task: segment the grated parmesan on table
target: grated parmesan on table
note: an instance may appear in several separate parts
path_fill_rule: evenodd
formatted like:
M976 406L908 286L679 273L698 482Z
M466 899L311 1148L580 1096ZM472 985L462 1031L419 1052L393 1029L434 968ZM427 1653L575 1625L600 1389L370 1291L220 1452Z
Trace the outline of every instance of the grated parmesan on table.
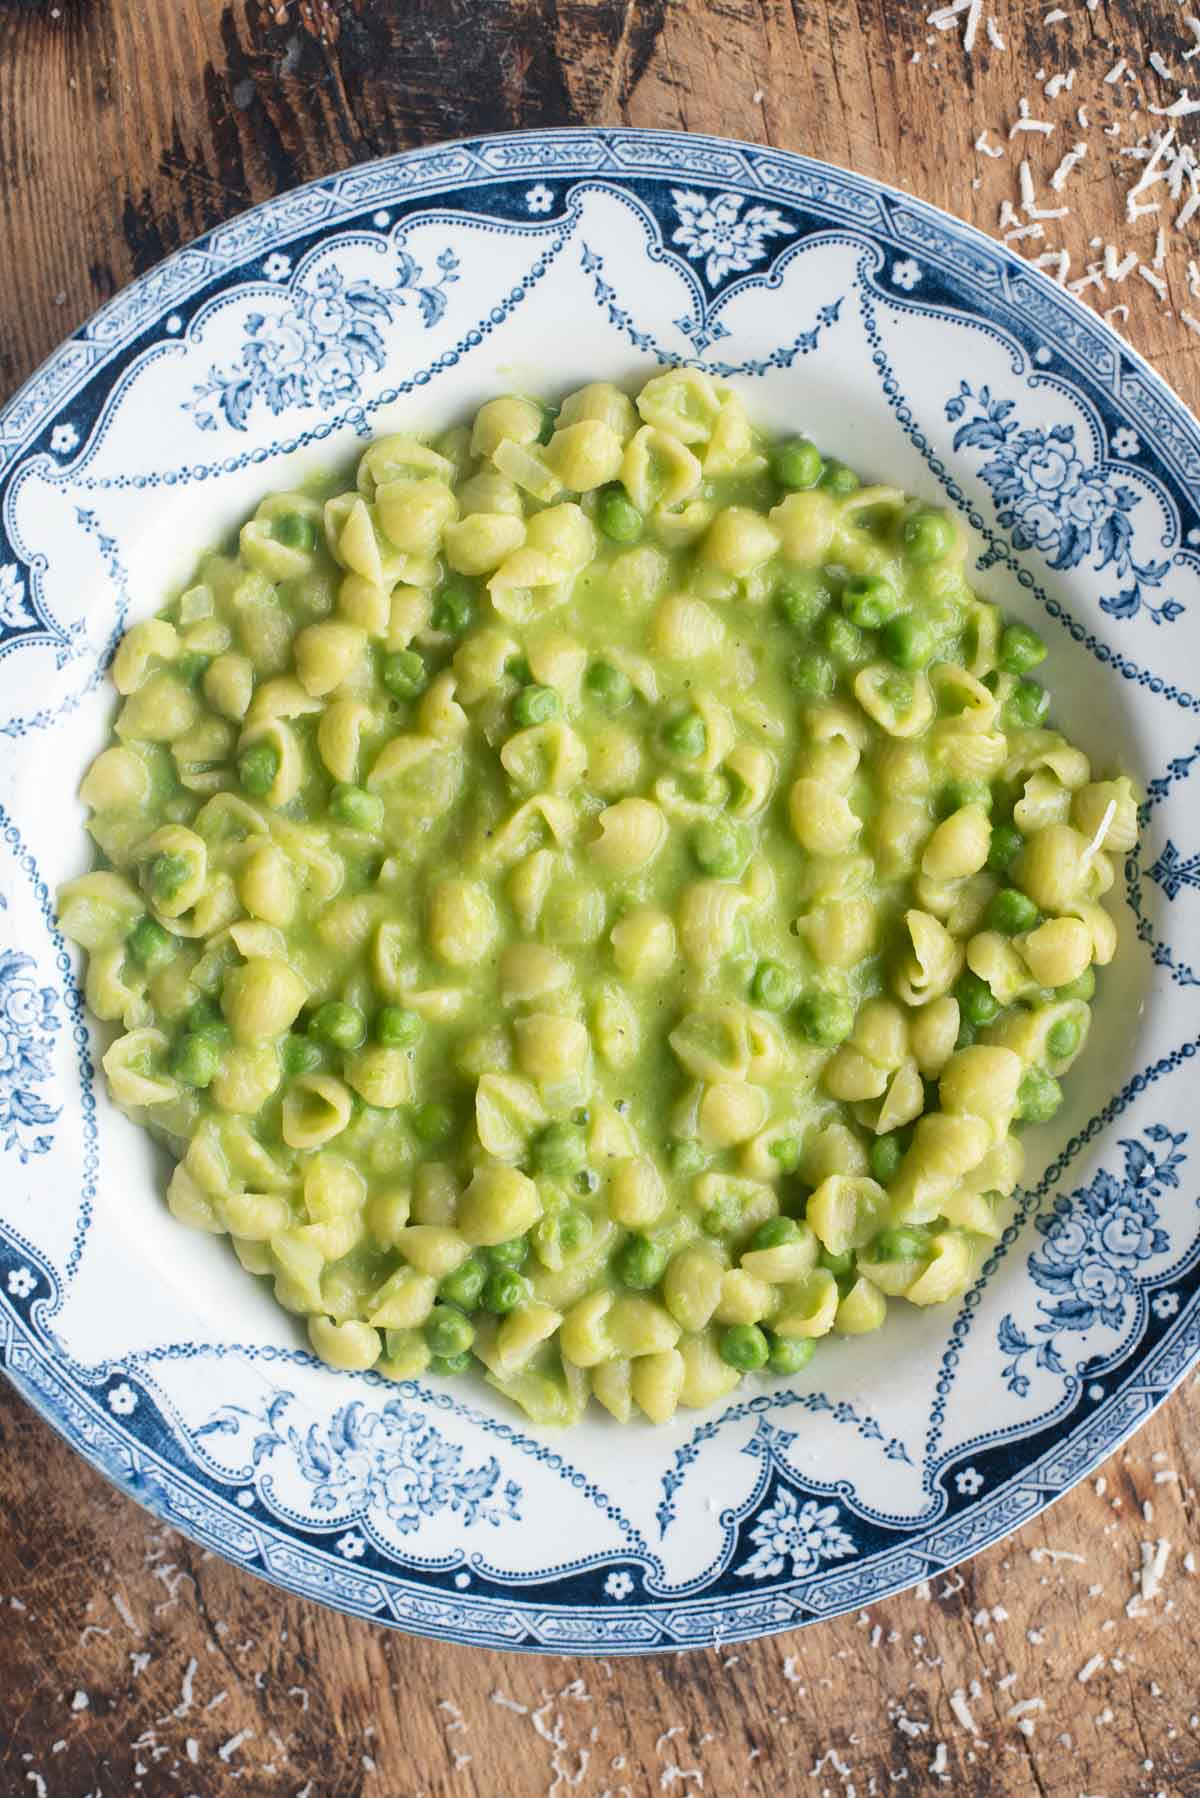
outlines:
M1141 1546L1141 1566L1139 1570L1139 1594L1143 1603L1149 1603L1160 1594L1162 1577L1171 1551L1171 1543L1160 1537L1155 1543L1143 1542Z
M1039 133L1046 136L1051 135L1056 128L1054 122L1033 119L1028 99L1022 97L1018 103L1018 116L1011 126L1008 134L1010 139L1022 132Z
M1063 158L1050 178L1050 185L1053 191L1061 193L1070 174L1087 155L1087 146L1085 142L1077 142Z
M969 55L973 50L982 11L982 0L951 0L948 4L927 15L926 22L938 31L946 31L954 29L957 18L961 15L966 14L962 42L963 50Z
M969 1708L965 1691L961 1688L956 1688L950 1695L949 1701L951 1710L959 1724L973 1736L978 1736L980 1732Z

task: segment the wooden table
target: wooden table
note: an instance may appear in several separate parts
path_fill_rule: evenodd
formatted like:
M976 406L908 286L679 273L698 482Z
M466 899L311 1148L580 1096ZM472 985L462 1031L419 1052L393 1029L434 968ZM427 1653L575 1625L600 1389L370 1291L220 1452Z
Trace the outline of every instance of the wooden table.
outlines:
M1105 1471L1015 1538L923 1589L797 1635L733 1650L621 1663L510 1657L409 1640L280 1595L190 1545L109 1489L0 1385L0 1794L80 1798L85 1794L478 1795L807 1794L1042 1794L1045 1798L1200 1793L1200 1602L1185 1556L1195 1532L1200 1406L1192 1381ZM1175 209L1126 225L1124 196L1140 165L1118 155L1180 90L1145 65L1152 49L1185 81L1186 10L1111 4L994 1L994 31L981 11L970 56L962 46L969 10L938 30L900 0L407 0L0 0L0 395L12 390L66 332L130 278L203 229L306 178L406 146L476 131L594 121L712 131L813 153L893 181L994 231L1002 199L1019 204L1018 161L1027 155L1042 209L1071 204L1021 249L1072 252L1068 280L1135 248L1148 271L1086 297L1130 309L1122 328L1187 398L1200 402L1199 339L1177 314L1190 308L1185 237L1170 230L1164 264L1155 266L1155 226ZM1173 1543L1161 1596L1127 1613L1143 1541ZM1056 130L1006 136L1022 99ZM1088 152L1053 193L1048 177L1076 141Z

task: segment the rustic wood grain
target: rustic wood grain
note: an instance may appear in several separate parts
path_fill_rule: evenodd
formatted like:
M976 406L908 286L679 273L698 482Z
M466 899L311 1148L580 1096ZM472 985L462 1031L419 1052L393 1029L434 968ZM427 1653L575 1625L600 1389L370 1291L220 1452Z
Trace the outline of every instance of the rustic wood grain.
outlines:
M146 1793L496 1798L795 1793L842 1798L897 1792L1071 1798L1200 1794L1200 1604L1185 1556L1196 1535L1199 1401L1191 1381L1122 1456L1013 1540L931 1586L789 1638L723 1651L598 1664L469 1652L389 1634L279 1595L188 1544L112 1491L3 1388L0 1398L0 1794L57 1797ZM956 32L930 33L924 8L886 0L376 0L58 0L0 0L0 396L12 390L61 337L130 278L200 231L299 181L400 147L480 130L593 121L711 131L814 153L906 187L992 230L1001 198L1016 199L1015 160L1027 154L1040 191L1075 135L1070 113L1087 91L1090 155L1070 180L1071 219L1048 226L1044 249L1066 243L1081 274L1093 236L1153 256L1153 220L1135 240L1121 219L1131 171L1100 133L1115 121L1129 142L1170 94L1143 66L1152 47L1174 65L1193 39L1166 5L1067 3L1069 18L1046 24L1053 2L994 5L1006 49L980 41L967 59ZM1185 246L1171 242L1166 303L1138 277L1099 298L1130 306L1124 331L1193 404L1200 398L1196 337L1177 318L1189 305ZM1049 142L1028 134L994 160L971 150L981 130L1003 144L1021 96L1059 124ZM1163 1595L1127 1614L1144 1541L1173 1543ZM1043 80L1075 66L1071 98L1046 102ZM1103 84L1119 53L1137 80Z

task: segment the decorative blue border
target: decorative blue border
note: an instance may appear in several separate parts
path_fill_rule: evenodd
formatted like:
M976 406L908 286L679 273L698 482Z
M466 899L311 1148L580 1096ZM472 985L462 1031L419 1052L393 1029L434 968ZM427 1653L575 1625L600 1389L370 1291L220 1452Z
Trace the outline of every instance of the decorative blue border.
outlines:
M71 952L58 926L56 911L50 891L14 820L0 803L0 841L31 886L53 950L55 970L61 982L61 998L67 1012L79 1079L78 1094L82 1140L81 1178L76 1218L64 1271L64 1284L69 1284L77 1271L92 1221L100 1161L97 1109L94 1087L95 1076L84 999L73 970Z
M695 1596L654 1595L655 1555L630 1532L631 1554L556 1570L528 1582L490 1576L480 1557L464 1565L410 1568L372 1543L354 1567L332 1557L328 1532L295 1517L284 1527L262 1492L195 1451L149 1379L122 1367L79 1370L60 1352L50 1324L60 1296L56 1273L10 1231L0 1231L0 1359L15 1384L83 1456L158 1516L266 1579L350 1612L428 1635L545 1652L630 1653L757 1636L855 1607L951 1565L1032 1516L1120 1443L1183 1377L1200 1350L1195 1255L1184 1269L1187 1299L1173 1320L1142 1309L1125 1357L1075 1396L1072 1425L1059 1414L973 1451L997 1482L984 1499L950 1487L951 1461L933 1467L943 1504L937 1520L902 1530L856 1511L847 1530L847 1491L800 1500L783 1456L791 1435L767 1420L782 1396L756 1397L696 1431L692 1445L723 1422L756 1420L746 1451L762 1462L751 1497L724 1518L723 1571ZM208 234L118 295L53 356L0 412L0 475L10 503L18 466L58 467L51 431L69 427L85 445L120 384L283 245L296 268L330 236L363 229L366 213L400 245L410 220L484 218L532 227L518 192L534 179L565 207L543 255L498 311L400 387L267 448L229 456L210 472L224 472L365 422L367 411L427 382L484 338L561 252L573 212L570 187L600 181L622 187L645 219L662 221L662 188L676 180L734 193L744 223L752 200L789 209L763 269L736 283L696 272L662 239L660 254L688 279L695 304L683 334L703 350L720 339L723 302L741 286L777 284L782 264L824 232L863 244L858 286L869 321L870 294L902 306L912 279L891 255L919 253L929 274L920 307L943 306L958 323L990 330L1051 380L1067 379L1105 427L1132 417L1155 445L1158 478L1183 535L1198 526L1200 431L1178 399L1081 304L991 239L877 183L800 157L717 140L654 132L565 130L465 141L370 164L281 197ZM1097 660L1176 707L1200 712L1200 700L1130 661L1068 617L994 532L991 552ZM80 1058L85 1138L85 1192L67 1277L78 1264L95 1178L95 1110L79 992L59 959ZM1197 1054L1189 1042L1132 1081L1067 1149L1027 1206L1060 1177L1070 1159L1144 1087ZM921 437L876 346L880 378L902 424L954 501L981 530L984 522ZM810 352L838 316L827 308L773 358L747 372L760 373ZM639 346L636 325L609 290L595 297L634 345L677 359L656 342ZM965 1303L942 1370L945 1379L978 1301L978 1287ZM431 1411L450 1401L415 1386L399 1397ZM511 1429L506 1439L541 1458L557 1453ZM670 1527L677 1483L665 1487L659 1528ZM44 887L25 857L50 932L54 929ZM731 1570L735 1547L753 1545L754 1555ZM181 468L174 481L208 478L209 470ZM116 560L107 570L121 600L124 580ZM676 1457L676 1476L691 1463L686 1445ZM927 1447L937 1452L939 1411ZM846 1419L870 1435L871 1420Z

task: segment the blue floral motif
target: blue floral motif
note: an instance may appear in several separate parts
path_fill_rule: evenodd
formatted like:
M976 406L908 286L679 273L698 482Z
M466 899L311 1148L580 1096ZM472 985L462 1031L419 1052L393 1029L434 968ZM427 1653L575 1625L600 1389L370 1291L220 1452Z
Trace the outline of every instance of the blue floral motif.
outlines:
M733 1570L737 1577L759 1579L777 1576L789 1569L793 1579L813 1573L822 1561L845 1558L857 1552L852 1536L839 1525L840 1509L836 1504L807 1500L801 1502L790 1487L779 1485L772 1506L761 1512L748 1537L756 1546L755 1552Z
M1147 811L1166 799L1174 782L1178 780L1186 779L1192 768L1200 758L1200 744L1188 754L1168 760L1166 775L1151 779L1147 784Z
M65 627L27 592L17 564L0 566L0 650L15 641L42 644L51 641L56 669L95 654L88 637L86 614ZM83 697L103 681L111 653L122 632L129 604L127 579L115 540L100 528L95 512L76 506L75 519L85 533L93 538L117 596L116 614L107 641L93 662L84 685L29 715L9 718L0 724L0 735L19 739L30 729L45 729L63 715L76 709Z
M1155 608L1143 589L1159 587L1171 566L1170 561L1138 563L1132 557L1133 526L1129 517L1142 498L1134 488L1084 464L1076 448L1074 426L1057 424L1048 430L1023 428L1014 417L1015 402L994 397L986 385L975 392L964 379L944 409L949 422L963 420L952 439L955 451L973 447L990 454L978 471L993 493L999 526L1010 531L1017 550L1039 549L1053 570L1070 570L1093 554L1096 572L1112 567L1116 578L1130 582L1116 594L1100 598L1100 608L1115 619L1132 619L1144 608L1155 624L1174 622L1186 608L1172 598Z
M15 562L0 567L0 631L17 631L35 626L37 622L36 616L27 598L25 583L20 577L20 568Z
M1147 872L1147 876L1159 885L1168 901L1173 901L1183 887L1200 887L1200 853L1184 859L1173 842L1169 837L1160 855Z
M1125 1162L1123 1179L1101 1170L1089 1186L1057 1199L1050 1214L1036 1221L1046 1246L1029 1257L1029 1273L1052 1298L1038 1303L1045 1320L1036 1326L1032 1341L1007 1313L998 1327L998 1347L1011 1358L1002 1371L1009 1390L1021 1398L1028 1394L1031 1380L1021 1364L1032 1353L1037 1367L1064 1377L1068 1371L1060 1355L1058 1339L1067 1332L1085 1332L1100 1324L1117 1331L1123 1327L1129 1299L1137 1293L1139 1265L1170 1248L1170 1237L1159 1225L1158 1201L1166 1188L1177 1189L1187 1132L1174 1133L1158 1123L1145 1130L1151 1148L1133 1139L1121 1139Z
M618 303L616 289L604 277L605 260L585 243L580 254L582 271L592 276L594 297L615 327L623 331L636 348L657 357L664 365L678 367L688 359L661 343L654 334L637 329L631 314ZM840 297L818 309L815 325L773 351L764 359L749 359L739 364L713 360L698 364L720 379L740 375L763 375L771 369L791 367L798 355L806 355L817 348L822 332L837 323L844 299ZM695 315L683 315L671 322L688 339L698 358L715 342L731 333L706 305Z
M679 222L670 241L681 246L690 260L701 262L708 287L715 290L733 273L748 271L768 254L766 239L773 236L794 235L795 227L789 224L778 210L758 204L749 204L743 213L744 198L734 193L706 194L692 190L672 188L671 195Z
M236 364L224 370L213 367L186 406L202 429L216 429L215 405L233 428L244 431L253 405L261 398L276 416L290 406L325 407L358 395L363 373L384 367L385 351L382 327L415 298L426 330L442 318L447 304L446 288L457 280L458 258L448 246L437 257L438 278L426 283L413 256L399 249L397 282L386 288L363 278L349 283L335 266L321 270L309 288L294 280L289 290L291 306L275 316L253 313L247 318L244 347ZM282 278L277 266L269 278Z
M61 1022L56 1013L58 998L52 987L38 987L30 972L35 966L32 956L11 950L0 952L0 1129L4 1151L16 1153L23 1164L33 1156L45 1154L52 1147L52 1136L43 1130L58 1118L61 1108L52 1106L32 1089L50 1079L49 1052Z
M677 1519L676 1496L705 1444L715 1439L726 1424L757 1414L759 1421L751 1445L757 1453L761 1445L779 1439L779 1433L772 1431L761 1415L765 1403L760 1398L725 1408L720 1415L696 1427L687 1441L675 1450L671 1466L661 1479L663 1498L655 1512L662 1537ZM874 1417L867 1413L860 1414L847 1400L831 1401L821 1392L800 1394L789 1388L766 1396L765 1404L768 1409L796 1406L812 1414L829 1414L836 1422L853 1424L862 1439L883 1444L885 1458L912 1466L912 1460L902 1440L887 1437Z
M467 1470L462 1469L463 1451L396 1398L374 1412L356 1400L337 1409L325 1429L312 1425L304 1435L281 1421L294 1395L280 1391L259 1415L236 1406L224 1406L196 1434L237 1434L242 1417L267 1426L254 1437L250 1457L255 1467L282 1448L290 1450L296 1469L313 1488L313 1508L346 1517L381 1512L402 1535L417 1531L422 1521L448 1508L461 1514L465 1526L480 1521L494 1525L520 1517L521 1486L509 1479L497 1493L501 1469L495 1457Z

